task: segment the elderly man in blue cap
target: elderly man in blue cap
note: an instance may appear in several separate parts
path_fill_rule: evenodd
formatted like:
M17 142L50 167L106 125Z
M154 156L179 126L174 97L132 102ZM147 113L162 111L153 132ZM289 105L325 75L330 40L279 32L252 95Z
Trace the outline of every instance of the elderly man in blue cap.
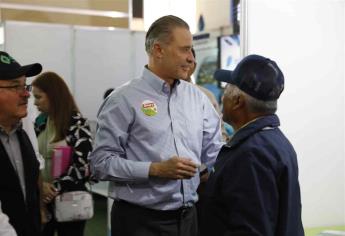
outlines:
M259 235L264 236L303 236L304 232L301 217L301 202L297 158L294 148L279 128L279 119L275 113L277 109L277 101L284 88L284 76L276 63L270 59L257 55L249 55L238 64L234 71L218 70L215 74L215 79L228 83L223 97L223 120L234 126L235 132L233 137L221 150L218 155L217 160L211 173L205 189L205 203L202 208L201 235L234 236L244 235L249 236Z

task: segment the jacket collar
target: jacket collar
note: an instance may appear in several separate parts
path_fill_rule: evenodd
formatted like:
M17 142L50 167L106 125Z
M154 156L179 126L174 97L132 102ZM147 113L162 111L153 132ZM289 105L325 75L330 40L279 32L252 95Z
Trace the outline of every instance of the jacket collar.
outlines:
M269 115L258 118L255 120L249 123L248 124L237 131L232 138L226 145L226 146L230 148L235 146L239 144L245 140L247 138L260 131L260 130L267 129L275 128L280 126L280 122L278 116L274 114L275 115Z

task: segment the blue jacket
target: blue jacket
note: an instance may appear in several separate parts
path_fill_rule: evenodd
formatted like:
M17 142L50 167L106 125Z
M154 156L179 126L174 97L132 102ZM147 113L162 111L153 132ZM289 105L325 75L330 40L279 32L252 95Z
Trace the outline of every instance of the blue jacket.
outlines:
M223 146L208 180L203 197L201 225L201 235L234 236L303 236L304 232L301 217L301 203L297 159L294 149L290 143L278 127L280 123L277 115L270 115L259 118L238 131L229 143Z

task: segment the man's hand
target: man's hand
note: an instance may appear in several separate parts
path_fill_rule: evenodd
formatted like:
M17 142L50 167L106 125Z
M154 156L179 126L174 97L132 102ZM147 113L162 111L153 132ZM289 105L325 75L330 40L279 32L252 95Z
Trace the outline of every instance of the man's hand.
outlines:
M195 175L197 171L198 165L193 162L189 159L181 157L174 156L168 160L151 164L150 167L149 172L149 176L153 176L162 178L177 179L187 179L191 178Z

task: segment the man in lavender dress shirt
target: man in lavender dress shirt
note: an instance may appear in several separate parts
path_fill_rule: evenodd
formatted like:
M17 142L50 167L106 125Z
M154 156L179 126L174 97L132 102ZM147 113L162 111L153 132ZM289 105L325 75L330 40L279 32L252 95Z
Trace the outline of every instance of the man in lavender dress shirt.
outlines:
M93 175L100 180L110 180L109 195L115 199L111 215L112 236L121 235L131 236L154 235L185 235L192 236L197 235L197 219L194 204L198 199L196 191L199 184L199 167L202 163L211 168L222 145L219 116L206 96L194 85L180 79L185 78L194 59L191 51L192 47L192 37L187 23L178 17L169 15L160 18L153 23L147 33L145 45L150 62L144 68L141 78L133 80L116 89L104 102L99 111L94 150L89 157Z

